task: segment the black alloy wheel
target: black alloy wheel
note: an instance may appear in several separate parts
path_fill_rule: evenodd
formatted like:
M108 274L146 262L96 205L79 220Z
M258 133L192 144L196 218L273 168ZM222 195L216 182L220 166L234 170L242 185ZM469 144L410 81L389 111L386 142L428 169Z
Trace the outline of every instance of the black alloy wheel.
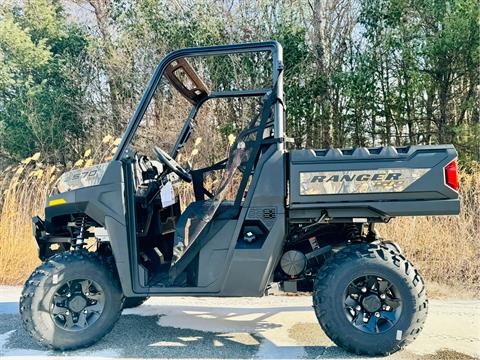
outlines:
M25 330L40 344L51 349L62 350L73 350L88 346L98 341L111 330L121 314L123 302L123 296L116 269L112 268L110 259L104 257L97 253L80 250L74 250L57 254L46 260L35 270L25 284L20 300L19 307L20 313Z
M90 326L98 320L104 310L105 302L105 297L102 287L97 283L92 280L84 279L77 279L68 281L59 287L52 298L50 313L55 324L60 327L67 330L74 331L83 330Z
M392 283L387 280L375 275L366 275L358 278L352 281L347 287L345 291L345 315L355 328L367 333L381 333L387 331L395 325L401 315L402 309L402 303L399 292Z
M328 337L339 346L351 352L361 355L376 356L380 355L384 356L398 351L414 340L420 333L427 315L428 305L424 283L421 276L412 264L401 254L381 244L365 243L348 245L333 254L318 271L313 290L313 303L316 315L322 328Z

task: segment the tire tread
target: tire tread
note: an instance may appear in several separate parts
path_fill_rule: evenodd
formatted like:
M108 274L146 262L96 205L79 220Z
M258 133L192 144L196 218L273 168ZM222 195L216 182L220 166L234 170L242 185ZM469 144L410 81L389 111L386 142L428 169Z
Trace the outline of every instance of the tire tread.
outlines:
M325 264L318 272L314 283L313 300L314 309L318 320L322 329L331 340L339 346L358 355L378 356L379 355L389 355L403 348L416 339L424 325L428 311L428 302L426 295L424 282L418 270L403 255L396 252L381 244L367 243L369 244L361 244L349 245L328 259ZM332 323L328 313L328 302L326 297L329 292L329 284L335 281L334 277L338 269L353 260L360 260L367 258L376 258L393 265L399 269L417 294L419 307L414 309L414 317L411 322L415 324L413 329L399 341L397 341L394 348L387 352L381 352L377 350L367 350L354 347L349 339L349 335L341 335L336 332L336 324Z
M34 315L32 311L32 304L33 298L38 288L42 281L51 276L56 272L74 262L81 261L85 263L89 262L94 263L102 267L107 271L110 271L108 260L96 253L85 250L63 252L55 255L47 259L35 269L25 283L19 302L19 310L24 329L40 345L49 349L57 349L61 350L74 349L70 347L55 346L45 339L35 326L34 322L31 320ZM119 311L116 318L111 324L101 337L103 337L111 331L122 312ZM119 280L116 273L112 273L113 286L120 288ZM88 347L99 340L98 338L74 348L76 349Z

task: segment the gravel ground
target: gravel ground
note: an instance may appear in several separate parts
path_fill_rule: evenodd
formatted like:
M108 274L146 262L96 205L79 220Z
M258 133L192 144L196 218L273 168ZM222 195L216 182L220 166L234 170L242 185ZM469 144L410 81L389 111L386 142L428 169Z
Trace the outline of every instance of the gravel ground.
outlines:
M98 359L117 358L142 359L159 358L286 358L359 359L337 347L321 331L311 307L311 298L306 296L270 296L262 298L198 298L172 297L151 299L139 308L126 310L112 332L94 346L80 351L68 352L47 351L34 343L22 328L17 308L20 291L19 287L0 287L0 356L1 360L27 358L37 359L56 357L94 358ZM431 300L428 320L424 330L417 340L404 350L385 359L419 359L423 360L480 359L480 301Z

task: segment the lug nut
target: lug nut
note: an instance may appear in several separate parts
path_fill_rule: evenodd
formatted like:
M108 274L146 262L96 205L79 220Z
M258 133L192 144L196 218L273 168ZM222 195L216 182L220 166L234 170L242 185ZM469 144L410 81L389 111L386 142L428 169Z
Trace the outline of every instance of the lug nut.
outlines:
M358 304L355 308L355 310L360 311L361 310L361 306L359 305Z
M380 317L380 313L379 312L375 312L374 316L378 318Z
M85 315L86 313L87 315L88 311L86 309L83 311Z
M388 311L390 311L391 307L387 305L386 307L385 305L385 310Z
M366 293L367 292L367 288L366 287L362 287L361 292Z
M367 318L365 314L364 313L363 322L366 323L369 321L368 316Z
M70 313L67 309L67 311L65 311L65 315L70 315Z
M386 295L384 294L380 294L380 298L383 299L387 298L386 297Z
M67 298L71 297L71 293L67 293L66 296Z

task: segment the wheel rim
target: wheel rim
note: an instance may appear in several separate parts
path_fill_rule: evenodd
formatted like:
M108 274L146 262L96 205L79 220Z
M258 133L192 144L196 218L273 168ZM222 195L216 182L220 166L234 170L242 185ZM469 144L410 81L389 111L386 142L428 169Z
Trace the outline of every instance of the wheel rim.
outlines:
M55 324L62 329L70 331L80 331L89 327L98 320L104 310L105 300L104 292L101 286L96 282L86 279L77 279L68 281L61 285L54 294L50 306L50 314Z
M344 307L347 320L356 328L366 333L375 334L386 332L394 326L398 321L400 317L402 309L402 303L399 291L391 282L381 277L374 275L368 275L357 278L349 283L345 291L344 300Z

